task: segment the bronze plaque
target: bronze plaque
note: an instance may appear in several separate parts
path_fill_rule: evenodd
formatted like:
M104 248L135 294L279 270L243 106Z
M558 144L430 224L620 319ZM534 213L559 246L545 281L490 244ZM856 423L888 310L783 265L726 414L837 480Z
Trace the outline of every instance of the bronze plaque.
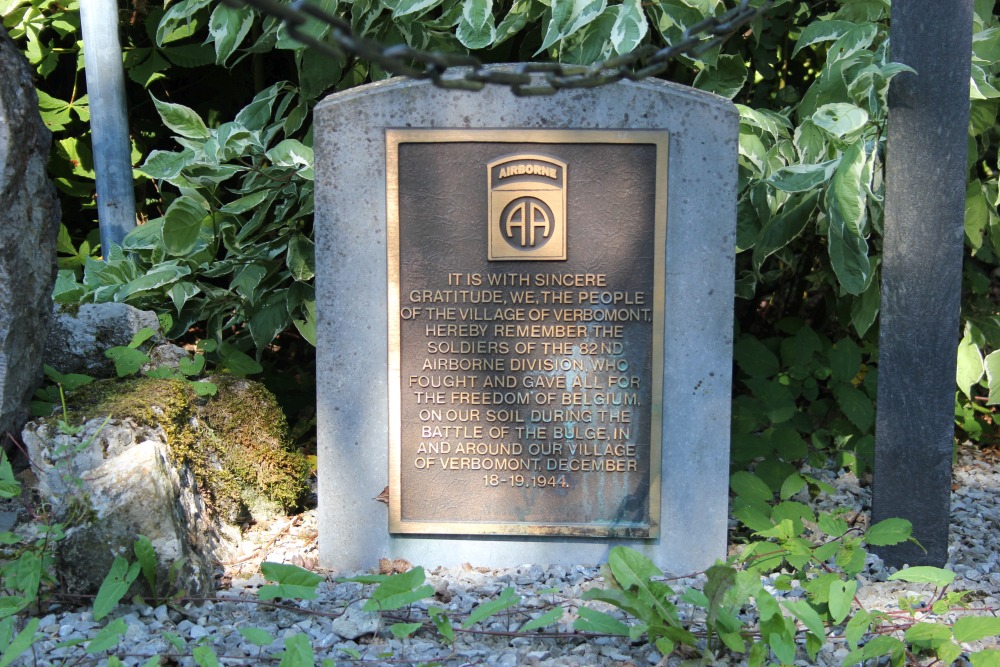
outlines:
M390 529L391 533L594 536L652 538L659 532L663 294L666 218L667 132L643 130L398 130L386 130L388 231Z

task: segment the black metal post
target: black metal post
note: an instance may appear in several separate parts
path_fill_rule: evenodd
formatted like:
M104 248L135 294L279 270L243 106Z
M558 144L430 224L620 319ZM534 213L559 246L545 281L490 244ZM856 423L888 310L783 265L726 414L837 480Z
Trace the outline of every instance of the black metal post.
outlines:
M882 273L880 356L872 521L893 517L903 517L913 522L915 536L927 551L911 543L879 550L890 565L943 565L947 557L950 502L956 358L959 324L973 0L900 0L892 4L890 57L913 67L918 74L902 73L892 82L888 128L885 221Z

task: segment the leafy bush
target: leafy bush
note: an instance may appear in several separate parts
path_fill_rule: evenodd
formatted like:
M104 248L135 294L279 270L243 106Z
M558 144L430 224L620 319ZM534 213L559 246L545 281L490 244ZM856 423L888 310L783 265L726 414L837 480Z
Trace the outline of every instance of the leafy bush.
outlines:
M67 197L75 197L82 217L67 219L57 300L116 300L172 313L177 336L192 328L233 348L259 355L279 336L314 340L310 109L321 95L387 76L385 72L352 56L335 61L297 44L278 20L209 0L142 3L123 21L137 163L144 223L104 265L88 258L95 248L85 240L93 229L86 135L78 131L87 112L78 70L76 3L58 5L42 0L5 0L0 11L42 76L42 111L59 140L52 171ZM863 472L870 457L875 396L887 93L892 78L909 69L892 61L887 43L889 0L776 0L764 14L722 46L674 61L664 77L733 98L740 110L736 384L734 461L755 467L775 485L799 459L833 454ZM346 5L324 0L318 5L349 18L356 32L383 42L451 52L472 51L485 61L548 59L584 64L626 52L638 45L675 43L686 29L727 8L720 0L684 0L562 3L522 0L495 5L487 0L364 0ZM963 323L956 406L956 420L967 438L989 438L1000 398L1000 227L996 129L1000 24L989 1L977 0L973 64ZM314 21L303 28L321 39L330 28Z

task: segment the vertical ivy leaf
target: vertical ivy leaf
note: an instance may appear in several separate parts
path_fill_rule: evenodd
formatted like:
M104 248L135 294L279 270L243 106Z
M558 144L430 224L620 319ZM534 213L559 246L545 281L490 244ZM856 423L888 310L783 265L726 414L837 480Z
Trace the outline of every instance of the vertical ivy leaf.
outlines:
M861 296L852 301L850 310L852 323L859 337L863 337L874 322L880 308L880 288L878 280L872 280Z
M10 643L5 649L0 659L0 667L6 667L35 643L36 633L40 620L36 617L30 619L23 629Z
M847 148L827 190L827 212L829 219L828 250L832 266L840 284L849 294L860 295L867 285L871 267L867 254L868 248L867 242L862 233L862 227L865 217L866 189L860 178L867 160L862 142L855 142Z
M551 13L542 45L535 53L535 55L542 53L558 41L573 34L577 31L596 19L606 9L606 0L552 0Z
M982 246L985 232L990 222L988 203L982 184L978 179L974 179L967 186L965 202L964 228L967 240L973 250L977 250Z
M987 375L989 392L988 396L987 405L993 405L1000 404L1000 349L987 355L984 361L984 367Z
M611 31L611 42L613 47L618 54L628 53L638 47L648 30L647 20L642 8L640 0L625 0L618 8L617 17Z
M497 34L494 17L492 13L493 5L493 0L464 0L462 11L462 17L456 32L459 41L469 49L476 49L485 48L495 41Z
M289 240L286 258L286 264L293 277L299 281L307 281L312 278L315 272L314 267L314 243L303 234L296 234Z
M151 96L157 111L165 125L174 132L184 137L192 139L208 139L212 134L199 115L193 110L183 105L163 102Z
M142 573L153 595L157 595L157 559L154 547L148 537L140 534L133 545L133 550L137 558L137 561L141 568Z
M978 346L973 340L970 334L967 330L958 347L957 357L956 380L958 387L967 398L971 400L972 386L980 381L985 371L983 356Z

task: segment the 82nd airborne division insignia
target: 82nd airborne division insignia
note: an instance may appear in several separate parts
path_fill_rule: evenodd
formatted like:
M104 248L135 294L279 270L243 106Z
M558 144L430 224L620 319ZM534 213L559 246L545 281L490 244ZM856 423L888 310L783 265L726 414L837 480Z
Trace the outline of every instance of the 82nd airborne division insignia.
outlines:
M522 154L504 157L488 164L489 212L488 261L566 260L566 163L552 158L538 155Z

